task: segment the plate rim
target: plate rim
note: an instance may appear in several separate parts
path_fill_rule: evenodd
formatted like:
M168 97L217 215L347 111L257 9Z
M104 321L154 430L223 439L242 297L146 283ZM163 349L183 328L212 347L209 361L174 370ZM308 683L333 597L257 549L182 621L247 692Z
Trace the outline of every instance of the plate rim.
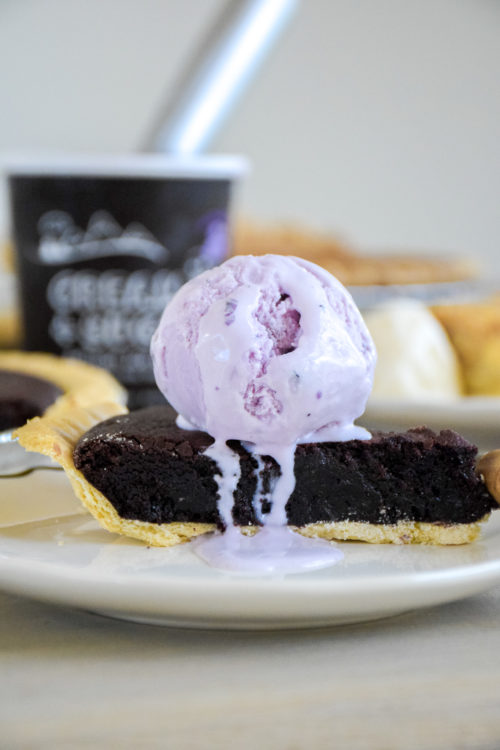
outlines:
M371 591L395 591L399 586L410 587L416 590L450 581L468 579L474 580L485 577L500 578L500 550L497 558L430 570L392 572L386 574L362 575L352 578L317 576L313 573L278 575L248 575L215 570L213 575L177 576L174 571L156 576L141 571L139 576L107 571L98 572L89 568L76 568L50 561L37 561L31 558L6 554L3 550L0 537L0 589L9 578L9 574L22 575L36 567L35 578L50 581L76 582L106 588L111 584L163 589L172 587L184 588L187 582L195 580L198 586L211 589L238 588L244 585L247 592L251 589L256 593L263 589L272 593L283 590L287 595L294 593L302 595L328 593L337 588L343 594L348 593L357 596L369 587ZM340 548L343 543L337 542Z

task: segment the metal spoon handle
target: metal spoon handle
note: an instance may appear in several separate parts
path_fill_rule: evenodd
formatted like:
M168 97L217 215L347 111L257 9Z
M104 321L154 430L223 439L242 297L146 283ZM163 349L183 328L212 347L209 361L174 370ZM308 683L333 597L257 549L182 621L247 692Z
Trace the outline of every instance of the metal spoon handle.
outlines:
M172 98L143 145L143 150L184 154L194 154L204 149L265 56L297 5L299 0L231 0L199 49L198 53L179 82Z

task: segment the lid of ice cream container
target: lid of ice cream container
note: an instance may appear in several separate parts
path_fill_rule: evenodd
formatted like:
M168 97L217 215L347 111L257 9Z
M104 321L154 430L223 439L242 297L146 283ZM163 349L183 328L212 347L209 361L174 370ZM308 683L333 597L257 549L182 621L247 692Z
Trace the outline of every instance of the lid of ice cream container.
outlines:
M47 153L35 154L13 155L3 159L1 166L6 174L12 176L54 176L128 177L199 179L234 179L244 176L249 170L249 162L245 157L236 155L209 155L197 156L145 154L78 154Z

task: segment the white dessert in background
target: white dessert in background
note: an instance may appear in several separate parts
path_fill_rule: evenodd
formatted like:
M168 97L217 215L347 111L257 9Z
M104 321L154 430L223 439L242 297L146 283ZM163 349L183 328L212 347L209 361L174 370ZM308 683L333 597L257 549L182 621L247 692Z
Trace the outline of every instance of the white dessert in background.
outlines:
M456 354L442 326L423 303L410 299L398 299L384 304L364 314L364 319L374 341L378 355L378 359L375 371L372 397L384 399L396 399L400 398L417 400L438 399L454 399L462 394L460 369Z

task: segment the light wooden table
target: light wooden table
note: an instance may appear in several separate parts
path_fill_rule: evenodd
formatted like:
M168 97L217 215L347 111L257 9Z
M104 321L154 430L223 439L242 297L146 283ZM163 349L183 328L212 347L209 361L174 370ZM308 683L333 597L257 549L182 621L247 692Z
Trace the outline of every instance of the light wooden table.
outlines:
M219 632L171 629L127 623L45 605L0 593L0 747L45 750L56 748L165 748L169 750L207 748L267 748L289 750L332 748L354 750L453 750L467 748L498 750L500 745L500 593L500 588L461 602L369 624L297 632Z

